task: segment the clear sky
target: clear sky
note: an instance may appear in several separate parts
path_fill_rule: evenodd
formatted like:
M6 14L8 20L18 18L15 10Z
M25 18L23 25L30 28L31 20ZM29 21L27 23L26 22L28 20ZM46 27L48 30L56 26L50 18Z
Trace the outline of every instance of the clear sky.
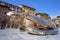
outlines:
M12 4L19 6L21 4L22 4L32 7L36 9L36 12L46 13L49 14L50 18L51 16L52 18L60 15L60 0L2 0L2 1Z

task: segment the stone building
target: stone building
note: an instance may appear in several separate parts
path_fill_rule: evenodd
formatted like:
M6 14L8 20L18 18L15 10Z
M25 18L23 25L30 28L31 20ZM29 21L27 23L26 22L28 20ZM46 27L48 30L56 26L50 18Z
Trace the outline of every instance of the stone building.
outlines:
M57 26L60 27L60 16L57 16L54 20Z
M24 16L26 16L30 14L31 15L35 15L35 8L30 7L25 5L21 5L20 8L22 8L22 12Z
M5 6L5 3L1 1L0 2L0 26L1 28L1 29L6 27L1 27L1 26L5 25L3 26L7 26L6 25L7 18L6 13L10 10L8 6Z
M21 18L20 14L13 14L9 17L11 17L10 21L11 25L10 24L11 28L16 28L22 25L22 16Z
M21 14L21 8L19 6L17 6L1 1L0 1L0 26L5 23L5 26L6 26L6 23L5 22L8 20L9 22L11 18L10 18L10 15L6 15L9 14L9 12L15 12L13 14L15 13L15 14ZM1 22L5 21L4 23Z
M24 29L25 28L24 23L25 25L24 21L24 18L29 15L35 15L36 14L35 11L37 9L24 5L20 5L20 7L22 10L22 18L23 22L22 25L24 25L20 28Z

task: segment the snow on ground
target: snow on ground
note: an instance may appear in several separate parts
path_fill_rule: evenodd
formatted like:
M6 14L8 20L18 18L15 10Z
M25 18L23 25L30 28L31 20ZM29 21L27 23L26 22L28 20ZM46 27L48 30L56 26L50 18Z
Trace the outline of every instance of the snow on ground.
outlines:
M48 35L44 36L32 35L25 33L27 32L21 31L18 29L6 29L0 30L0 40L59 40L60 38L60 27L59 30L59 34L57 35Z

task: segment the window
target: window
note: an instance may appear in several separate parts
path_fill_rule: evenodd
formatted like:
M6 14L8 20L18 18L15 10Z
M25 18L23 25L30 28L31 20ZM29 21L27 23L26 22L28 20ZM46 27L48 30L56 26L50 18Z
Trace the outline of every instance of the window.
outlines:
M47 30L53 30L55 28L47 28Z
M3 14L6 15L6 12Z
M11 10L13 10L13 7L10 7Z
M25 10L22 11L25 12Z

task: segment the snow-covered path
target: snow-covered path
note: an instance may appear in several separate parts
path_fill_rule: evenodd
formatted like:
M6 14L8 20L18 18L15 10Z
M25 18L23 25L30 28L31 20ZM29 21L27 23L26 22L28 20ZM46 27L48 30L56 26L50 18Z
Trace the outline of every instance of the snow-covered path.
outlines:
M59 34L57 35L51 35L43 36L31 35L26 33L26 32L18 30L19 29L3 29L5 30L0 30L0 40L59 40L60 38L60 28L59 30Z

